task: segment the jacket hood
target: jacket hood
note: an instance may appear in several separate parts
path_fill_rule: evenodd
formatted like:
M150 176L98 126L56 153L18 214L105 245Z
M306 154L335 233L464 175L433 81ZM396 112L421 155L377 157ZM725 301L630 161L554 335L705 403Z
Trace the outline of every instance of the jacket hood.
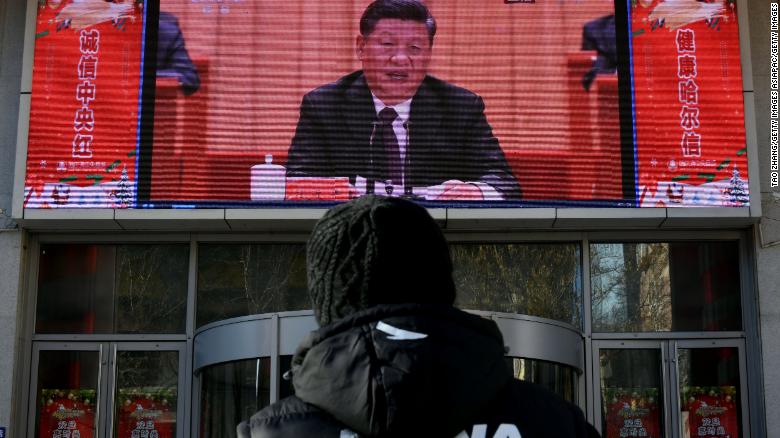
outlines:
M456 309L450 306L410 304L377 306L350 316L313 332L301 343L292 362L293 383L297 397L322 409L354 431L369 436L391 435L396 436L453 436L481 412L477 408L488 405L511 379L504 358L503 337L494 322Z

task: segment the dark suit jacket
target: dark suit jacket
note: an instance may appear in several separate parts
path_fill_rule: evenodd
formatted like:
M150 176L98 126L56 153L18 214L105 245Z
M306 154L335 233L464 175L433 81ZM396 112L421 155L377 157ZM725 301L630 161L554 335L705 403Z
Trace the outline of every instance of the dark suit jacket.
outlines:
M583 78L583 85L587 91L589 89L597 74L606 73L615 73L617 68L615 17L613 14L590 21L583 28L583 33L582 50L597 50L597 57L591 69Z
M161 77L176 77L179 81L185 94L190 95L197 91L200 85L200 79L197 70L191 60L185 46L185 41L176 17L169 13L161 11L159 17L158 43L157 50L157 74Z
M437 185L452 179L485 183L493 187L506 199L520 199L520 188L508 165L501 149L484 114L484 104L481 98L471 92L427 75L412 101L408 128L409 140L406 151L405 179L408 186L417 187ZM301 104L299 122L289 150L287 176L349 177L353 184L356 176L383 178L386 169L381 143L370 146L376 113L371 95L361 70L341 78L335 82L316 89L305 95Z

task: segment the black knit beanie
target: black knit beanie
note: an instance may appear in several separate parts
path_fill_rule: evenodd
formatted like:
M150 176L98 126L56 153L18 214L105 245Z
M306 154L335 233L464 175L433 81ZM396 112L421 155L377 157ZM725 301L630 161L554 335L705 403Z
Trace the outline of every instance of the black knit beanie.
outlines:
M307 245L307 269L308 285L316 318L321 327L358 311L380 304L425 303L453 304L455 297L455 288L452 278L452 266L447 244L439 227L424 208L412 202L400 199L368 195L330 209L316 224Z

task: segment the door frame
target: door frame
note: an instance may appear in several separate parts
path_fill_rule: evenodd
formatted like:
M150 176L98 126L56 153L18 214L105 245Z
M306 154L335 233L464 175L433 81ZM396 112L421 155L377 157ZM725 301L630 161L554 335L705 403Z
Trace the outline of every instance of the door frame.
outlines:
M721 348L736 348L738 353L739 369L739 393L741 408L742 428L739 432L742 438L750 438L750 420L748 402L747 365L744 338L692 339L668 339L648 339L620 340L614 339L594 340L592 346L593 351L591 365L593 380L593 391L591 397L593 403L594 425L601 434L606 433L602 429L603 420L602 415L600 349L657 349L660 353L661 380L663 397L664 436L671 438L682 438L682 425L680 421L680 396L678 362L678 350L683 348L688 349Z
M593 340L592 353L593 391L592 396L594 420L593 425L602 435L606 432L602 430L603 419L601 389L601 379L600 350L605 349L650 350L657 350L660 354L660 361L659 368L661 373L660 377L661 381L660 395L663 402L664 409L662 413L664 437L671 437L671 420L669 406L671 396L670 391L668 365L669 359L668 344L665 340L649 339L645 340Z
M679 383L678 354L678 349L733 348L737 348L739 372L739 392L742 430L739 431L741 438L750 438L749 399L747 395L748 390L744 339L671 339L667 341L670 354L670 388L676 395L673 399L670 408L674 424L678 426L675 431L677 437L683 436L679 413L681 412L679 392L680 387Z
M95 430L98 438L102 438L105 408L105 399L104 394L107 382L106 364L107 356L106 343L98 342L38 342L33 344L32 355L32 365L30 371L30 385L28 391L27 432L27 437L35 437L36 425L38 418L38 386L40 355L42 351L98 352L98 377L95 400Z
M178 358L176 427L175 438L184 438L185 418L185 402L184 396L187 379L185 371L186 347L185 342L149 342L111 341L77 341L73 342L33 341L30 374L30 385L27 393L28 399L27 422L27 437L35 438L36 422L38 415L37 405L38 399L38 373L40 361L40 352L45 351L87 351L98 352L98 384L96 390L96 410L95 417L97 438L113 437L114 421L115 423L114 404L116 391L117 357L117 351L176 351Z

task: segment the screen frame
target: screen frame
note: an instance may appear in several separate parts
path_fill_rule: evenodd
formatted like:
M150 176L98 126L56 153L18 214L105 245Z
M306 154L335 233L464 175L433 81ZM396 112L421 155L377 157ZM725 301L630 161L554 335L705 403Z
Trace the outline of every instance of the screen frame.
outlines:
M749 174L750 207L724 208L720 207L704 208L681 207L673 208L637 208L635 199L630 200L632 205L626 205L624 201L611 203L584 201L553 201L483 202L478 205L467 203L425 202L421 204L434 209L470 211L475 207L493 207L479 209L485 212L465 215L484 218L489 217L499 220L503 217L548 217L540 211L567 212L566 217L576 221L581 218L584 224L595 217L612 217L610 212L619 211L611 207L629 207L620 216L630 221L635 217L641 222L649 217L659 217L681 219L686 225L716 227L708 218L722 218L723 222L733 226L739 224L747 225L756 222L761 216L757 134L756 130L750 45L748 0L737 0L741 66L742 72L744 115ZM37 0L27 0L27 8L22 65L22 79L21 84L12 211L12 217L23 224L49 223L48 227L58 228L54 223L65 219L96 220L115 219L118 213L124 217L123 209L67 209L75 214L57 214L56 210L40 211L25 209L23 205L30 109ZM335 205L335 202L258 203L254 202L228 203L200 203L196 206L190 202L184 203L177 201L166 205L156 203L150 207L161 210L170 209L180 210L176 217L191 217L195 219L204 215L193 211L199 209L217 209L225 211L258 210L255 214L242 214L247 217L266 217L262 210L294 209L319 209ZM539 214L517 213L506 214L511 210L529 207L537 209ZM630 0L616 0L616 15L620 9L627 10ZM139 210L147 210L140 216L158 217L139 203ZM160 8L157 0L145 0L145 10L155 3ZM621 129L621 144L626 135ZM139 170L148 164L139 163ZM279 213L273 213L270 217L279 217ZM291 211L290 217L299 216ZM182 208L191 210L187 214ZM646 214L637 212L647 210Z
M622 199L569 200L565 199L481 201L415 201L429 208L501 208L524 207L536 208L553 207L569 208L574 207L638 207L633 98L628 3L621 0L614 0L618 67L618 99L619 113ZM143 72L141 95L140 125L137 158L137 196L135 208L326 208L337 205L339 201L222 201L218 200L200 201L168 199L151 199L154 138L154 116L157 42L160 10L160 0L145 0L145 20Z

